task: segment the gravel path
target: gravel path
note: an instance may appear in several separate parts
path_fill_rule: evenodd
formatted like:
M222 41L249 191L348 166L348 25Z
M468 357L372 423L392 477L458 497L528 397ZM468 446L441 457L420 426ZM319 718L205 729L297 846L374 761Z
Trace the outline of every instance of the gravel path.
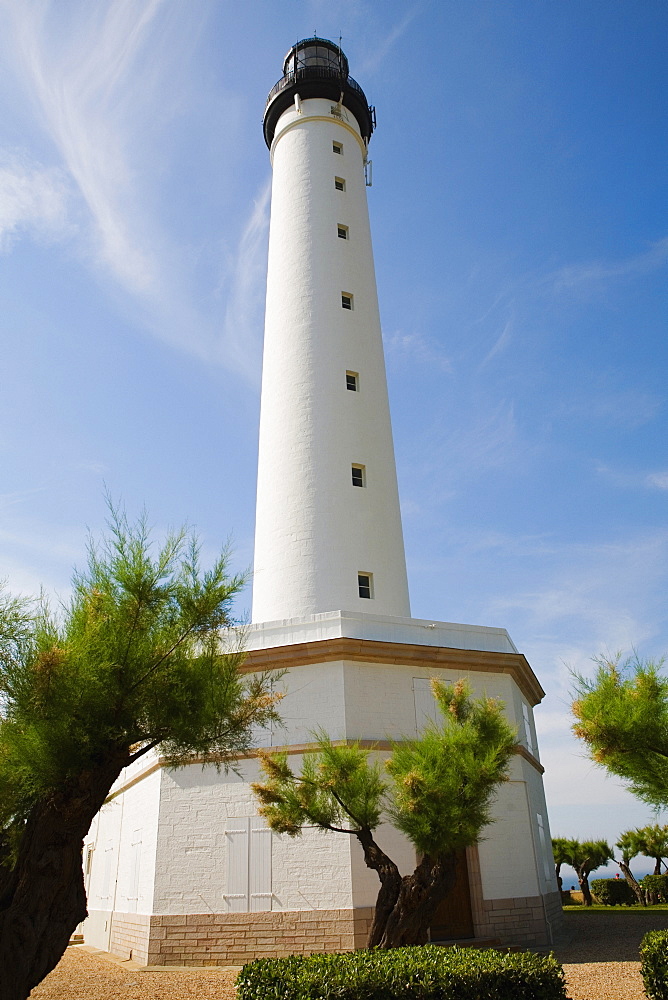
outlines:
M555 947L555 955L564 966L569 997L573 1000L646 1000L641 977L638 952L641 939L649 929L668 929L668 911L631 912L612 909L608 912L564 912L564 943Z
M646 1000L639 971L638 949L641 938L648 929L668 929L668 911L633 912L612 912L608 913L566 913L564 942L555 948L555 954L565 969L568 995L573 1000ZM144 971L132 967L132 963L111 962L95 955L81 947L70 948L57 968L30 996L36 1000L168 1000L235 1000L234 981L239 969L212 968L202 969L176 969L168 971Z

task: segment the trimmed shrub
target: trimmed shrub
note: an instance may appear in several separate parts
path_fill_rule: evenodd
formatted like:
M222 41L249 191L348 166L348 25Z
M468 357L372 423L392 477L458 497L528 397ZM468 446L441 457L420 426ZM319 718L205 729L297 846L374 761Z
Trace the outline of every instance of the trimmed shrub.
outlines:
M648 932L643 938L640 946L641 972L646 994L652 1000L668 1000L668 931L657 930Z
M648 893L652 902L664 903L668 903L668 875L648 875L640 880L640 884L644 890Z
M633 905L638 903L636 896L631 888L624 879L593 879L590 884L591 890L596 899L600 904L613 906L616 905Z
M257 960L244 966L237 980L237 1000L479 1000L482 996L487 1000L566 1000L563 970L554 957L523 953L504 954L491 950L427 946L328 954Z

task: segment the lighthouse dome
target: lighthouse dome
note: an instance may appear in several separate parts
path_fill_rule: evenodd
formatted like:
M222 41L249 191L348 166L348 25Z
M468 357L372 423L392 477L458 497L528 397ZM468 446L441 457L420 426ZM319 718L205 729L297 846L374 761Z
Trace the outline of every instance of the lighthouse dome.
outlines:
M375 125L375 114L359 84L349 74L348 60L339 46L332 41L315 36L298 42L288 51L283 63L283 76L270 91L267 100L264 117L264 134L267 145L271 147L278 119L293 104L296 93L303 100L311 98L324 98L341 103L350 110L358 122L363 139L368 142Z

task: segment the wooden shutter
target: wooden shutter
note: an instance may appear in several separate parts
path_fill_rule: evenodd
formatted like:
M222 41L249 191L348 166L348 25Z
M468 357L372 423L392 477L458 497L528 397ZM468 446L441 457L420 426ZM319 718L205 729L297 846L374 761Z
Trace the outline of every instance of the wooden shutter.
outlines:
M251 820L250 837L249 868L249 886L250 908L253 913L272 909L272 836L271 831L264 823L261 817L253 817Z
M227 865L227 890L223 895L228 904L229 912L247 912L249 908L249 887L248 876L249 832L250 818L236 818L229 821L230 824L226 830L228 860Z

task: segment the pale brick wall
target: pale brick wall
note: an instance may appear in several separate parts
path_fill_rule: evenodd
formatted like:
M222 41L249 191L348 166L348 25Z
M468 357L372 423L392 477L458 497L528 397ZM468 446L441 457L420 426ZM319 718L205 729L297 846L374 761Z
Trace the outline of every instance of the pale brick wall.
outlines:
M256 958L279 957L294 954L348 951L365 946L373 912L368 909L352 910L321 910L316 913L301 911L254 913L165 915L152 917L148 965L241 965Z
M141 965L149 964L149 941L151 930L152 917L143 914L118 912L113 914L112 918L110 948L111 953L127 960L132 960Z

